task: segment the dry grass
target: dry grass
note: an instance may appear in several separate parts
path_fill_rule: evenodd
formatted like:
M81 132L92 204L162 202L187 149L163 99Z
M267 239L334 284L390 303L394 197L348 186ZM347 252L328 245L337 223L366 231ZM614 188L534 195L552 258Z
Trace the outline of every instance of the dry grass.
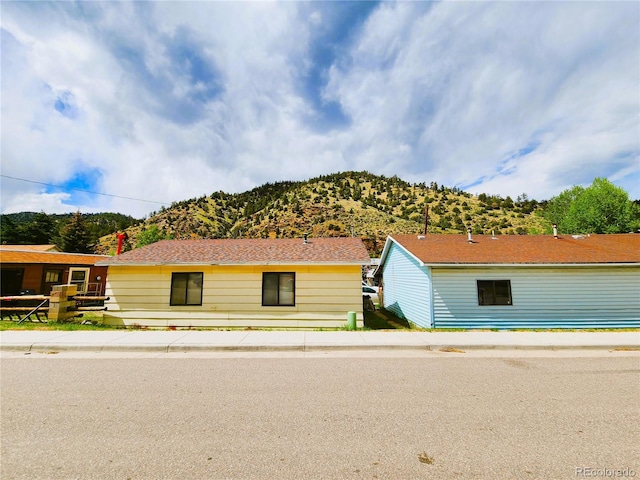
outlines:
M443 352L452 353L467 353L463 350L462 350L452 347L443 347L445 348L441 348L439 351Z
M426 464L433 464L434 462L435 461L433 457L429 456L426 452L421 452L423 453L418 454L418 458L419 462Z

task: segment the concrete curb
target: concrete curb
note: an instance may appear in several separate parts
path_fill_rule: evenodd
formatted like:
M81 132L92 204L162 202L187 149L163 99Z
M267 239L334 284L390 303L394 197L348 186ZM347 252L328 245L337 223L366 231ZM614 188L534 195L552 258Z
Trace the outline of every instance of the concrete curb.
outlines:
M348 351L443 351L449 349L454 351L480 351L484 350L499 351L519 350L524 351L567 351L584 350L623 351L635 351L640 353L640 347L635 345L491 345L448 344L444 345L290 345L286 346L268 345L128 345L112 345L96 344L74 345L50 343L52 344L22 344L0 345L0 352L19 352L28 353L53 351L60 352L143 352L154 353L223 352L316 352L329 351L333 352Z
M334 351L438 351L450 349L454 351L505 350L545 350L549 351L572 350L613 350L640 351L640 331L612 332L428 332L397 331L389 332L365 331L307 331L221 331L217 332L197 331L159 331L155 332L117 331L100 332L96 331L1 331L0 336L0 351L11 352L46 352L50 351L91 352L146 352L167 353L190 352L311 352Z

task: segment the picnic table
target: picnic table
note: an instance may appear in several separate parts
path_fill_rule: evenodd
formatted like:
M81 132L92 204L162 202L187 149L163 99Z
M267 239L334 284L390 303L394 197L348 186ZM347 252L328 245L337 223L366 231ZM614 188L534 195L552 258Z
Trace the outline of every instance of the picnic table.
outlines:
M51 297L43 295L14 295L0 297L0 316L7 316L12 320L14 316L19 319L18 323L21 323L28 319L32 321L42 322L46 321L49 307L44 305L49 302ZM107 309L104 305L92 306L80 306L79 304L86 301L93 302L103 302L110 297L101 296L74 295L71 299L76 300L76 306L72 309L75 311L103 311ZM19 305L24 302L32 303L30 305ZM10 305L3 305L6 301ZM43 315L44 319L40 316Z

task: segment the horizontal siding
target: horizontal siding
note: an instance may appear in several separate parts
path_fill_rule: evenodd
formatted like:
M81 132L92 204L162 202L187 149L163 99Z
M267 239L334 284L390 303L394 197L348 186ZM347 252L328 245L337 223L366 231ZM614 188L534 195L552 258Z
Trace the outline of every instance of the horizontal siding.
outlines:
M342 327L347 321L347 312L355 310L359 326L363 325L361 284L361 270L359 266L219 266L182 267L157 266L153 267L109 267L106 295L110 297L106 304L105 322L115 324L132 324L152 326L235 327L259 326L264 327ZM262 273L266 272L296 272L296 287L295 306L288 307L272 306L262 306ZM199 306L169 306L172 272L203 272L203 303Z
M627 267L521 268L436 268L432 269L435 326L445 328L595 328L640 327L640 267ZM477 280L511 280L512 305L502 306L479 306L477 296Z
M404 250L393 243L388 251L386 259L382 269L383 283L383 302L385 308L401 318L404 318L421 327L428 328L432 326L431 311L430 274L427 267L422 266Z

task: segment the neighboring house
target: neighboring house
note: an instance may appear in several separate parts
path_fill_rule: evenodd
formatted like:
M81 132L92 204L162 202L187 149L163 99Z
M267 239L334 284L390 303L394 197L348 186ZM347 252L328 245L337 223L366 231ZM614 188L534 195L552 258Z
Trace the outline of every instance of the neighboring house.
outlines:
M371 258L371 264L363 267L363 280L369 285L375 285L375 273L380 263L380 258Z
M340 327L346 324L348 311L357 311L357 324L362 327L361 265L369 263L369 254L359 238L314 238L310 239L249 239L165 240L113 257L98 264L109 267L106 293L110 298L104 318L105 323L159 327L312 327Z
M383 307L421 327L448 328L605 328L640 327L640 234L624 234L573 236L534 235L530 236L476 236L471 239L464 235L398 235L387 239L377 274L383 277Z
M17 250L15 249L31 251L48 252L62 252L57 246L53 244L41 245L9 245L3 244L5 245L0 245L0 250Z
M49 295L52 286L66 284L76 284L78 288L78 294L103 295L107 271L106 267L96 267L94 263L104 260L109 257L101 255L90 255L59 252L54 245L1 245L0 250L0 270L1 274L0 295L5 296L17 295L21 293L31 293L39 295Z

